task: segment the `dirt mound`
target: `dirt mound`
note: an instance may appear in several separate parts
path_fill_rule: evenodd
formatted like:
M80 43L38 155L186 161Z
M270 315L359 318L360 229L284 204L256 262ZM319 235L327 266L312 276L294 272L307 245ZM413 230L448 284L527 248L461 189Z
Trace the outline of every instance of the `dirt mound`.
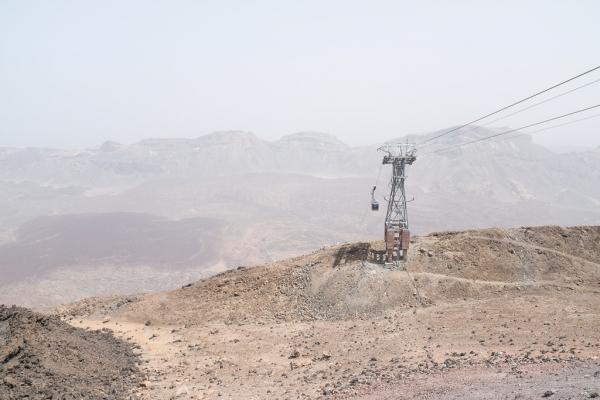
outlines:
M597 276L600 265L600 227L575 227L567 228L550 226L532 228L475 230L462 232L437 233L426 237L416 246L417 256L411 260L410 265L416 271L442 274L451 277L488 281L519 282L536 282L547 280L579 279L585 281L593 280Z
M0 306L0 399L47 399L51 398L70 399L123 399L131 397L133 388L140 386L140 375L132 346L113 337L111 333L104 331L88 331L73 327L53 316L45 316L23 308Z
M241 322L265 319L290 320L347 319L363 315L383 314L389 310L429 306L438 303L490 298L520 292L538 293L548 290L578 290L591 286L597 288L600 269L600 227L537 227L533 228L479 230L475 231L437 233L413 239L406 268L400 269L374 262L375 256L382 248L382 242L349 244L325 249L308 255L249 269L239 268L170 292L148 295L124 305L117 312L131 320L168 324L182 323L190 325L212 321Z

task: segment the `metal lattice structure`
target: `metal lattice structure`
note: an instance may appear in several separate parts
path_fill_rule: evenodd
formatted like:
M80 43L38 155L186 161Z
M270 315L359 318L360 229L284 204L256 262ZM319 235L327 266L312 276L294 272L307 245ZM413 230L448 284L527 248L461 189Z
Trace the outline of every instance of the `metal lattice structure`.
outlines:
M377 149L387 154L383 157L382 163L392 165L392 175L390 181L390 193L387 199L388 204L385 221L384 230L386 261L390 263L402 262L406 261L410 237L407 210L407 202L404 183L406 178L406 166L412 164L416 159L416 149L414 144L391 143L383 146Z

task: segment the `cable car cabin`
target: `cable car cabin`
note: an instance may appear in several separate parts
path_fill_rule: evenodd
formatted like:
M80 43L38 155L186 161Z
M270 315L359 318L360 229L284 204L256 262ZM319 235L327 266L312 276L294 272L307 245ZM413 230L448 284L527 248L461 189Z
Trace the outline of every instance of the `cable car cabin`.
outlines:
M374 185L371 191L371 207L372 211L378 211L379 209L379 204L374 195L376 188Z

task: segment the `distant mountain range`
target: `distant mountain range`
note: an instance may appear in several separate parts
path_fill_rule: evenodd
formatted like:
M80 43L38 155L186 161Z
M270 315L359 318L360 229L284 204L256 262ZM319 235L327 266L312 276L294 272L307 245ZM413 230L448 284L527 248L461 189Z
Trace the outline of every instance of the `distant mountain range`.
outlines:
M81 150L0 148L0 303L17 300L25 305L71 300L84 294L102 294L114 279L129 283L130 276L144 270L143 286L135 283L119 286L122 292L163 288L225 268L258 263L302 253L337 242L377 239L381 235L384 212L369 212L370 188L377 184L376 196L383 204L390 169L385 167L376 183L382 155L375 146L350 147L331 135L307 132L290 135L275 141L263 141L250 132L218 132L193 139L149 139L128 146L109 141L97 148ZM575 225L600 225L600 149L559 155L533 143L528 135L479 143L447 151L441 149L498 132L488 128L475 128L460 134L450 134L419 149L417 161L408 171L408 196L415 199L409 205L411 231L418 233L451 229L550 224ZM441 132L426 135L401 137L399 141L420 142ZM15 294L25 283L34 292L25 300ZM59 287L64 296L54 296ZM71 292L64 288L80 288Z
M210 177L227 175L233 173L266 172L294 172L304 174L330 174L347 176L362 172L368 165L363 158L365 149L350 148L331 135L315 133L300 133L286 136L275 142L262 141L252 133L233 131L215 133L194 139L149 139L130 145L108 142L97 148L82 150L42 149L36 148L16 149L6 148L0 149L0 178L11 181L31 181L47 185L65 185L103 187L121 185L129 185L152 178L181 176L190 177Z

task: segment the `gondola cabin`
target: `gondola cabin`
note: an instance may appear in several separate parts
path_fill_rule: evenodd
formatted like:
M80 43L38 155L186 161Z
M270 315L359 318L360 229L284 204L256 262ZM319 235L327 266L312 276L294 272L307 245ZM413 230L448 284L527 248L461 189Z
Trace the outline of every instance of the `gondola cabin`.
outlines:
M371 191L371 207L372 211L378 211L379 209L379 204L374 195L376 188L374 185Z
M378 211L379 209L379 203L375 200L374 199L371 203L371 207L372 211Z

